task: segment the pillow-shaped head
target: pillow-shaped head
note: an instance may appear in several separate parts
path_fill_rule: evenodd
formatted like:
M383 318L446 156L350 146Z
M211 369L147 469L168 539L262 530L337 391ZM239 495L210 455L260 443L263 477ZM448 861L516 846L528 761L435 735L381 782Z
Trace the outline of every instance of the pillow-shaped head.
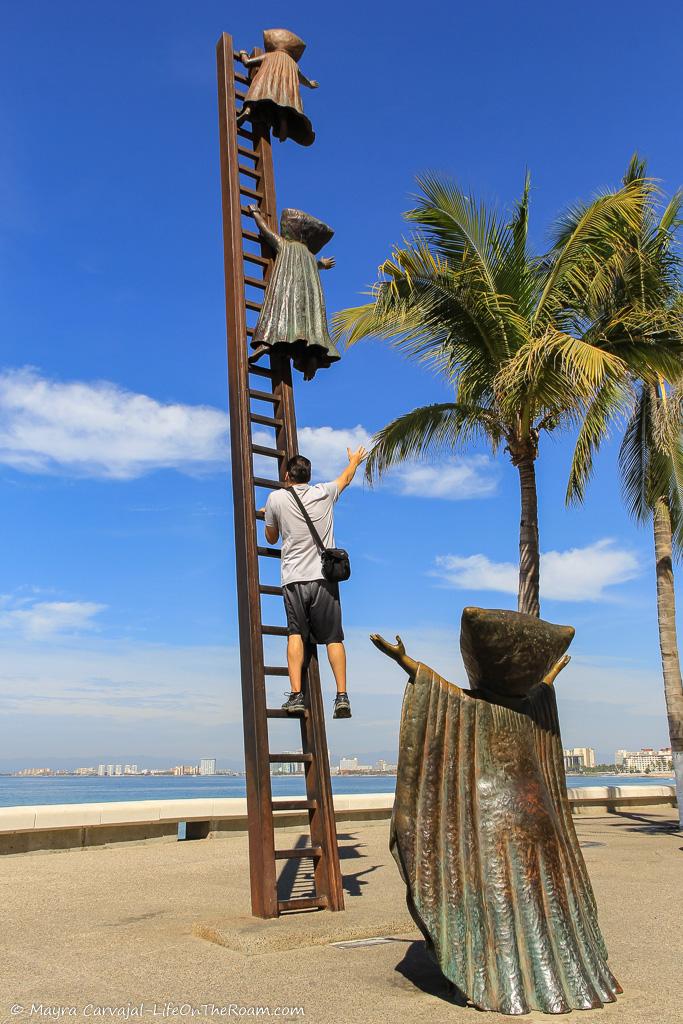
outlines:
M302 242L315 255L334 235L333 229L323 222L303 211L291 208L282 210L280 223L282 236L287 239Z
M296 62L300 59L305 49L306 45L303 40L290 31L285 29L271 29L263 31L263 36L265 50L270 52L277 50L287 52Z
M464 664L472 689L485 689L509 696L523 696L539 683L570 645L575 633L574 627L553 624L534 616L506 610L466 607L462 612L460 645Z

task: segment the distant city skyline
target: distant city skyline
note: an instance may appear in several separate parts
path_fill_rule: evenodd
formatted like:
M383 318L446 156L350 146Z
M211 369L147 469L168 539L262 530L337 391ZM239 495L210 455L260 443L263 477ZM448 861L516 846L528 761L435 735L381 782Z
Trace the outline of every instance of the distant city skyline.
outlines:
M0 771L27 774L38 774L45 771L68 771L75 774L91 773L103 777L128 776L153 772L162 772L180 775L211 775L225 771L244 772L244 765L222 764L220 758L204 758L196 760L172 758L165 760L159 757L157 765L117 762L102 762L87 765L78 760L50 768L47 764L0 767ZM622 766L628 771L667 770L671 764L671 747L655 748L644 746L632 751L618 748L611 759L597 759L595 749L586 746L563 749L565 771L594 769L597 764L604 765ZM338 755L330 753L330 767L339 773L358 771L394 771L397 766L397 753L394 757L380 756L363 761L358 754L349 753ZM303 770L300 762L285 763L271 774L301 774ZM300 753L300 748L292 748L291 753Z

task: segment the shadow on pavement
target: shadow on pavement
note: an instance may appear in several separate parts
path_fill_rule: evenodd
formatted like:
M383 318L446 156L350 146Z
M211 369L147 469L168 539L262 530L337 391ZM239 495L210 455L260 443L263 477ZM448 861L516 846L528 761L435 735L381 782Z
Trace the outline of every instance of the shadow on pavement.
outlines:
M279 899L289 899L312 895L314 889L314 875L311 861L297 858L286 860L278 878L277 886ZM356 834L338 834L340 862L367 857L362 851L366 844L361 842ZM343 872L343 881L344 891L350 896L363 896L363 887L369 883L361 880L362 876L369 875L381 866L376 864L358 872ZM294 849L309 845L310 838L302 833L294 845Z
M429 955L424 941L411 941L402 960L396 965L395 970L414 986L424 992L441 999L451 1004L464 1007L468 1006L468 1002L465 996L444 976L439 968Z
M610 823L629 831L644 835L680 835L681 831L678 822L670 820L664 820L660 817L649 815L645 813L628 812L620 809L610 814Z

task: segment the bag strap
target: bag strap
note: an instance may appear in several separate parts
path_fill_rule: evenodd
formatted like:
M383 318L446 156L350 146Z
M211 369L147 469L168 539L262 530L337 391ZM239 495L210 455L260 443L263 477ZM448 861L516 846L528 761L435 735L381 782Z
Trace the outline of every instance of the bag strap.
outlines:
M326 550L324 545L300 497L292 486L289 491L294 498L308 526L310 532L321 554Z

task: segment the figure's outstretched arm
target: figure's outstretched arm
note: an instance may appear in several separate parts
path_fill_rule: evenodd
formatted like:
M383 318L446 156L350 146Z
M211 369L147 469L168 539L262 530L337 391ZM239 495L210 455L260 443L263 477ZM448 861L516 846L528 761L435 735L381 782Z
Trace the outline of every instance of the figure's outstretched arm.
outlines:
M246 50L241 50L239 54L239 58L242 64L246 67L251 67L260 64L264 59L266 55L264 54L250 58Z
M319 87L319 83L315 80L309 80L303 73L299 68L298 73L299 82L303 85L311 89L316 89Z
M256 205L252 204L248 208L252 215L261 235L276 253L280 250L281 237L269 227Z
M570 656L566 654L558 660L543 679L542 682L548 685L553 685L554 681L559 673L564 669L571 659Z
M383 653L394 660L406 671L413 681L419 664L406 654L405 647L399 635L396 636L397 643L393 645L389 643L379 634L371 634L370 638L373 644Z
M336 261L334 257L323 257L317 261L317 265L319 269L331 269L336 265Z

